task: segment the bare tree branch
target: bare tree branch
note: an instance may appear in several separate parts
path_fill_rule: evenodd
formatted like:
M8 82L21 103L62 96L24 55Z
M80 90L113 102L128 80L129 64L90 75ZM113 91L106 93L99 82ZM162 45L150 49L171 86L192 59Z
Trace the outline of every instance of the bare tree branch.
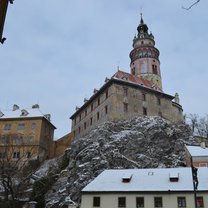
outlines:
M186 7L182 6L182 8L186 10L190 10L193 6L197 5L201 0L198 0L196 1L188 7Z

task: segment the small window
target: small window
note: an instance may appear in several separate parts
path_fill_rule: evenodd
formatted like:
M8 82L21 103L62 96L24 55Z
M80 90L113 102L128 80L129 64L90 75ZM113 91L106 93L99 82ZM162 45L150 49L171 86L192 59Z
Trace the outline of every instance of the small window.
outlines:
M11 124L5 124L4 126L4 130L11 130Z
M142 96L142 101L146 101L146 94L143 93Z
M144 206L144 197L137 197L136 200L136 208L143 208Z
M118 207L126 207L126 197L119 197L118 200Z
M147 115L147 108L143 107L143 115Z
M93 102L91 105L91 113L93 110Z
M29 136L28 139L28 143L31 144L34 142L34 136Z
M33 122L31 126L31 129L35 129L36 127L36 123Z
M98 98L97 103L99 107L100 104L100 98Z
M99 112L97 112L97 120L99 120L100 116Z
M197 204L197 208L203 208L204 206L204 204L203 197L200 196L196 198Z
M123 88L124 92L124 96L128 96L128 88Z
M157 98L157 104L160 105L161 105L161 99L159 98Z
M107 99L108 97L108 88L105 93L106 97Z
M123 103L123 109L124 113L127 113L128 111L128 103Z
M152 65L153 74L157 74L156 75L158 74L157 65Z
M16 159L20 158L20 152L14 152L13 154L13 158L17 158Z
M178 203L178 207L181 208L187 207L186 206L186 198L184 197L178 197L177 199Z
M26 155L27 158L31 158L32 154L31 152L27 152Z
M100 197L93 197L93 207L100 207Z
M154 200L154 206L155 208L159 207L159 208L163 207L162 198L163 197L155 197Z
M17 130L24 130L25 126L25 124L23 123L19 123L17 126Z
M86 122L84 122L84 129L86 129Z
M87 108L85 111L85 116L87 116Z
M23 142L23 136L22 135L18 135L16 139L16 143L17 145L21 145Z
M79 116L79 121L81 121L81 112Z
M81 131L81 127L79 125L79 134Z
M135 75L135 67L133 67L132 70L132 75Z
M105 114L108 114L108 106L106 104L105 109Z
M90 125L92 125L93 119L91 116L90 121Z

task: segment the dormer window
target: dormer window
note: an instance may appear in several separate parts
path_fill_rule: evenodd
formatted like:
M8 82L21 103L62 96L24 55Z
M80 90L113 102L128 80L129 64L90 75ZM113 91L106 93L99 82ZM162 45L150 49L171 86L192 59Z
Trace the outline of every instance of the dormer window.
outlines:
M125 183L129 183L130 182L132 178L132 174L126 173L128 174L125 174L122 178L122 182Z
M26 110L24 109L22 110L21 111L21 115L19 116L26 116L30 113Z
M171 173L170 172L169 177L170 182L178 182L179 180L179 173Z

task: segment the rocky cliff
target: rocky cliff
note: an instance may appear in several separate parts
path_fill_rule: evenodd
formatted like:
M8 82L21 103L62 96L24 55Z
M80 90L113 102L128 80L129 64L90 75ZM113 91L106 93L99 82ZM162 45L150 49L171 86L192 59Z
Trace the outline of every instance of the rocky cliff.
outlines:
M190 130L188 126L184 124L174 124L159 117L139 117L135 119L115 122L107 122L99 126L93 130L85 137L74 140L71 147L65 151L65 157L69 159L69 164L65 171L62 171L52 188L45 196L47 204L46 207L61 207L64 203L68 203L72 200L79 203L81 189L85 186L105 169L122 168L146 168L169 167L184 166L184 143L191 144L195 143L190 134Z

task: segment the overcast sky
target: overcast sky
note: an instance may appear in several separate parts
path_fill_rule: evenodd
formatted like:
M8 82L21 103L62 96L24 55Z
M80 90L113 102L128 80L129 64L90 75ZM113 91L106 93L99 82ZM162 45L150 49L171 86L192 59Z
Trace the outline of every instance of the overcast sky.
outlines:
M74 0L15 0L13 5L9 5L4 31L4 35L7 39L4 44L0 46L0 110L12 109L13 104L17 104L22 108L30 108L33 104L38 103L43 113L51 113L52 121L57 128L54 138L59 138L70 131L71 127L70 117L74 112L76 106L81 106L85 97L89 98L92 94L94 88L100 88L104 82L105 77L111 77L117 70L118 64L121 70L129 72L130 66L129 53L132 49L132 41L140 20L140 12L142 7L143 19L155 37L156 46L160 51L160 58L163 86L164 92L174 95L178 91L185 114L186 113L195 113L203 116L207 113L208 101L207 91L208 81L208 70L207 66L208 54L208 17L207 13L208 1L203 0L189 11L184 10L181 6L188 6L194 2L189 0Z

